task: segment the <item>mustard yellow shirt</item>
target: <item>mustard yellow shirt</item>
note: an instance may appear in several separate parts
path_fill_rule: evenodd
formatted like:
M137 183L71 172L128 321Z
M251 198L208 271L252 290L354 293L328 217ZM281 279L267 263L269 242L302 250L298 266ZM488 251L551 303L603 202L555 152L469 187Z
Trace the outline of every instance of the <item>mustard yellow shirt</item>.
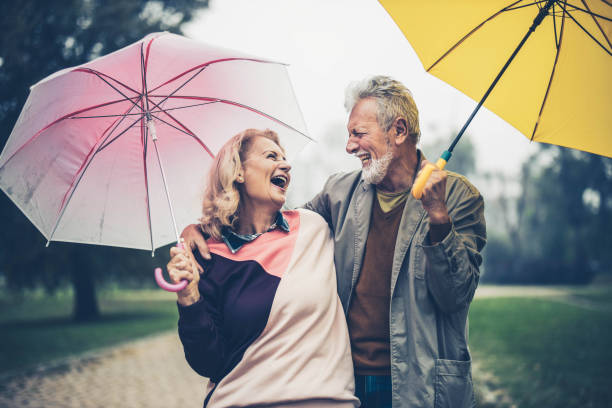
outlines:
M377 198L381 208L383 212L387 213L401 204L407 199L410 189L401 192L393 193L384 192L377 190L376 192Z

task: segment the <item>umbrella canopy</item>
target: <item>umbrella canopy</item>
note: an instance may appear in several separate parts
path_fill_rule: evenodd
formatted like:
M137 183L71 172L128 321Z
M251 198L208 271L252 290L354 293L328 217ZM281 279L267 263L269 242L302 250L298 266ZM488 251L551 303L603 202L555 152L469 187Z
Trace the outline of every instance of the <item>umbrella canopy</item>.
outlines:
M59 71L34 85L0 158L0 187L49 241L53 240L108 245L151 250L175 241L180 227L194 222L199 217L206 172L213 157L228 138L247 128L269 128L277 132L290 155L307 142L305 125L284 64L264 60L234 51L213 47L171 33L155 33L118 51L80 66Z
M403 32L416 52L426 70L476 100L481 99L530 27L541 9L545 8L542 21L522 47L484 103L486 107L503 118L531 140L554 144L612 157L612 43L612 4L604 0L539 1L535 0L503 0L427 1L379 0Z

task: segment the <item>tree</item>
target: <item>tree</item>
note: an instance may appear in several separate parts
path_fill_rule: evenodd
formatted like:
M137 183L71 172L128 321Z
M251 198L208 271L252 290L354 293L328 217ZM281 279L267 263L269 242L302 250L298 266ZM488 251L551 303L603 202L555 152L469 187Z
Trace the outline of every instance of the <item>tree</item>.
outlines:
M155 31L180 32L180 26L193 18L195 11L208 6L208 0L158 0L154 1L136 0L131 1L111 0L54 0L44 1L27 0L18 2L0 2L0 20L4 35L0 37L0 87L3 91L0 103L0 142L4 145L27 97L29 86L57 70L80 64L123 47ZM50 291L70 281L75 292L74 317L78 320L91 320L100 316L95 294L95 282L114 272L118 273L127 268L137 271L151 268L152 262L147 254L118 249L69 244L54 244L46 250L43 238L6 196L0 195L0 218L5 233L0 238L0 260L3 264L0 274L4 275L8 286L12 288L32 287L41 283Z
M487 279L499 282L526 283L587 283L595 274L612 272L612 241L608 232L612 226L612 159L562 147L542 145L540 152L525 163L522 174L522 192L513 202L514 218L506 224L511 240L503 239L499 234L490 239L487 249ZM546 155L553 159L542 161L537 159ZM506 196L507 209L511 207Z
M462 138L460 143L457 144L453 152L452 157L445 169L451 171L467 176L473 175L476 171L476 160L475 147L470 138L469 134L465 134ZM423 143L422 149L428 160L435 163L442 152L448 148L450 142L456 133L447 135L449 137L439 137Z

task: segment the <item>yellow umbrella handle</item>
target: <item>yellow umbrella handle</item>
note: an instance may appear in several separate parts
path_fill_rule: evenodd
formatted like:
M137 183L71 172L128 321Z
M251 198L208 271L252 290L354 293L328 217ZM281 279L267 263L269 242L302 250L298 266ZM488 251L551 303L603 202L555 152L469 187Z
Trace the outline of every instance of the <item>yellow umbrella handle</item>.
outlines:
M422 197L423 191L428 180L432 172L436 169L443 170L451 156L451 153L447 150L442 153L442 154L435 164L428 163L423 169L415 181L412 188L412 193L415 199L419 199Z

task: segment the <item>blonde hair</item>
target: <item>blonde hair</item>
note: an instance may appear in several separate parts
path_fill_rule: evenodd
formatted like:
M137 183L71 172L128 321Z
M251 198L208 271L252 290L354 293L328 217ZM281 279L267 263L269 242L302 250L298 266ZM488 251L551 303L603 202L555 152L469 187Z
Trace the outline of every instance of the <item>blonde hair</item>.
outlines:
M240 192L236 181L253 141L257 137L264 137L273 141L284 151L280 145L277 133L271 130L248 129L232 137L225 143L216 156L209 172L209 179L204 194L200 224L204 234L214 238L220 240L223 227L236 228L239 219L240 207Z
M419 118L418 109L410 91L400 82L386 76L375 76L350 84L347 88L345 94L345 107L349 113L360 100L371 97L376 99L377 103L377 122L385 132L390 130L393 123L398 116L406 119L409 133L412 141L415 145L418 143L420 135Z

